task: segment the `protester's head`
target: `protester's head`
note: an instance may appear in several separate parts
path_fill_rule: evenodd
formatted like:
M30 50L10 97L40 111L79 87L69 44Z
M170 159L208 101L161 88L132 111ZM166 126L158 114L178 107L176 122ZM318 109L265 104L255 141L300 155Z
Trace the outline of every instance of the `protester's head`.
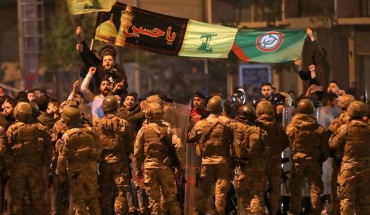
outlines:
M13 98L8 98L4 103L3 108L3 112L6 117L10 117L11 118L13 117L13 113L14 109L17 104L17 100Z
M60 103L57 101L50 101L48 104L48 106L46 112L49 114L57 114L59 113L59 109Z
M271 98L272 94L272 84L268 82L266 82L262 84L261 89L261 93L264 99L269 100Z
M324 94L322 100L323 106L329 106L333 107L337 104L337 100L338 96L337 94L330 92L328 92Z
M42 95L42 96L36 98L34 102L36 103L40 111L46 112L48 106L49 100L46 96Z
M34 88L33 90L35 94L35 97L39 97L43 95L45 95L46 92L43 90L39 88Z
M104 79L103 79L100 85L100 91L103 96L107 96L110 92L111 94L112 88L112 84L108 81L110 80Z
M28 90L30 91L27 91L27 99L30 101L34 101L36 97L35 94L36 93L32 90Z
M197 92L193 94L192 103L193 108L198 109L203 109L204 107L204 103L206 98L204 94L202 92L198 91Z
M340 89L339 84L335 81L330 81L327 89L327 92L330 93L338 94Z
M102 62L102 66L103 66L105 70L110 70L114 64L115 63L115 59L116 53L113 47L111 46L106 46L104 47L103 47L100 53L101 53Z
M127 110L131 110L134 106L136 102L136 97L134 93L131 93L129 94L124 98L123 105Z

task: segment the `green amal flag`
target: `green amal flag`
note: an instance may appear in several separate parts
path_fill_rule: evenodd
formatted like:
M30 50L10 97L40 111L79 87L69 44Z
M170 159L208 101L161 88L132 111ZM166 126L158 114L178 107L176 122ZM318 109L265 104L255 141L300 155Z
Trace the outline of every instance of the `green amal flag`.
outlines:
M94 12L105 11L110 11L112 7L116 2L116 0L67 0L68 5L70 13L73 14L81 14Z
M195 57L216 58L227 58L230 51L233 45L236 34L238 30L235 28L227 27L189 20L181 49L178 55L181 56Z
M282 29L267 31L261 31L240 29L236 36L235 42L232 49L233 53L241 60L251 62L276 63L289 61L293 61L297 58L301 56L304 43L306 36L305 29Z

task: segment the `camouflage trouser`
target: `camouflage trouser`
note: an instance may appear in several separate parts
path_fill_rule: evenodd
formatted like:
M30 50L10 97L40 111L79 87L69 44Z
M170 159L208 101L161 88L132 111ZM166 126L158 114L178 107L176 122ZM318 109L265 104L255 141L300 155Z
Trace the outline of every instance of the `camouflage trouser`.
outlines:
M269 200L271 208L272 214L276 214L280 208L281 187L281 181L282 183L281 175L282 177L281 166L281 158L280 156L271 157L267 164L266 169L266 174L268 183L271 189L271 191L269 194Z
M291 197L291 203L290 212L294 215L299 215L301 208L301 202L302 184L304 181L305 176L310 187L311 201L313 209L312 214L315 215L320 215L322 210L321 205L320 196L322 192L323 188L323 183L321 177L322 172L321 165L319 161L307 160L293 160L292 172L291 177L290 185Z
M359 215L365 215L370 214L370 188L369 184L370 178L370 169L368 165L366 170L360 170L355 167L351 166L346 166L342 164L341 170L338 179L338 185L339 183L338 192L338 196L340 199L340 206L341 214L344 215L354 214Z
M98 179L100 194L100 202L101 210L102 214L112 214L113 205L112 204L114 201L114 214L121 215L128 214L128 204L126 198L126 193L129 189L129 180L130 182L128 164L126 165L122 162L117 162L115 163L101 163L99 166L100 175Z
M229 164L202 164L201 170L201 174L199 180L200 191L198 200L197 205L197 209L199 213L206 213L207 208L208 204L207 203L208 199L212 192L212 188L215 183L215 207L217 215L225 215L226 200L227 194L230 188L231 172L231 168Z
M263 196L266 187L266 183L265 166L263 165L259 166L245 165L242 167L236 167L236 173L234 177L234 186L241 201L244 208L244 214L249 214L249 211L251 214L260 215L265 214L265 208ZM250 204L250 210L248 210L248 204Z
M68 180L70 184L70 191L74 206L74 215L84 215L88 214L93 215L100 215L99 201L98 198L97 171L95 162L88 167L82 168L78 170L71 168L68 169Z
M24 162L13 163L11 168L10 181L11 207L10 214L23 214L23 202L25 191L29 191L31 194L27 195L32 197L30 204L31 209L34 214L46 215L48 210L47 209L45 199L46 185L43 177L42 166L41 164L34 164L31 159L28 164Z
M169 167L164 167L162 168L154 168L150 169L148 168L144 168L144 182L146 189L146 193L148 197L149 201L149 206L152 215L160 215L164 210L161 206L161 195L163 195L163 205L167 205L170 215L181 215L181 211L179 202L177 201L176 194L175 177L172 171Z
M340 169L340 164L339 166L336 162L335 164L336 159L333 159L333 166L332 164L333 169L331 177L331 191L332 189L331 196L331 213L334 214L340 214L340 198L339 200L337 189L338 191L338 185L337 180L338 182L338 177Z

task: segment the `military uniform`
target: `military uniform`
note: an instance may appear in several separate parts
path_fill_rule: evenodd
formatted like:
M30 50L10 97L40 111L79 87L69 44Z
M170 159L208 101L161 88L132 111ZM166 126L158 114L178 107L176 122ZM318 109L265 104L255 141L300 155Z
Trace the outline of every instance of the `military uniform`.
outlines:
M322 162L326 160L329 154L328 139L325 128L318 124L317 119L313 116L314 108L312 101L307 99L303 99L298 102L297 113L287 127L286 132L290 142L290 146L292 150L292 158L293 164L290 183L291 199L291 205L290 212L294 215L299 215L301 210L300 204L301 200L302 184L306 176L310 186L311 200L313 210L312 215L321 215L321 209L320 196L323 190L323 183L321 178L322 170ZM301 105L312 105L310 111L302 111Z
M266 186L266 176L265 171L267 158L265 148L261 139L261 129L255 126L253 126L256 115L254 108L244 104L237 113L236 121L230 123L233 129L234 137L233 145L236 159L236 166L234 180L233 179L234 186L241 201L243 208L243 212L246 214L265 214L265 209L263 196ZM251 119L241 117L240 112L244 112L243 109L248 110L248 109L253 110L248 114ZM248 120L250 121L248 125Z
M61 140L60 149L56 171L62 182L66 176L70 186L70 191L74 206L74 214L79 214L83 215L87 214L94 215L101 215L100 211L98 198L97 173L97 162L100 156L101 148L101 143L97 132L90 127L83 127L80 123L80 113L78 109L74 108L66 108L63 112L62 117L66 122L70 129L66 131Z
M199 121L195 124L189 135L189 142L196 142L197 154L202 157L201 173L199 179L199 186L200 188L199 199L197 203L197 210L199 214L205 214L207 209L207 200L211 194L213 185L215 185L215 206L216 214L221 215L225 214L226 201L227 193L230 188L231 170L230 144L232 141L232 131L230 127L226 126L228 119L219 115L221 114L223 107L222 101L219 96L215 96L210 98L207 104L206 110L212 113L207 118Z
M68 128L63 118L61 116L55 123L53 127L50 131L51 139L54 145L53 158L51 166L50 174L53 182L50 186L52 185L54 190L50 197L51 199L52 213L55 213L57 215L63 215L67 213L69 198L69 187L68 183L64 182L64 183L59 182L58 177L55 176L55 169L57 165L57 159L60 152L62 143L60 140L65 132L69 129ZM77 102L73 100L68 100L61 103L59 111L61 115L66 107L73 107L77 108L79 107ZM81 118L81 122L85 127L89 127L89 123L83 120L85 118Z
M147 108L146 117L148 120L139 131L136 137L134 147L135 169L137 176L142 177L141 170L143 165L144 170L143 174L146 193L149 199L149 207L153 215L161 214L167 209L171 215L180 215L181 213L180 205L176 198L175 176L172 168L175 167L179 170L183 168L183 164L179 164L178 156L174 148L176 144L174 140L172 131L168 124L163 122L163 110L159 103L150 103ZM161 205L161 198L163 202Z
M128 214L128 206L125 195L129 188L130 179L129 162L129 156L133 151L133 135L130 126L127 121L120 118L112 114L108 114L101 119L96 120L94 126L100 136L102 143L102 149L101 160L99 163L99 170L100 174L98 180L101 193L100 199L102 214L112 214L112 200L114 200L114 214Z
M337 179L339 174L343 153L344 149L342 146L341 148L337 148L336 150L331 149L330 156L334 158L333 159L331 179L331 190L332 188L331 197L331 213L334 214L340 214L340 199L338 198L337 191ZM346 94L345 94L338 99L338 106L342 108L342 112L338 117L333 120L328 128L328 130L329 136L336 133L340 126L346 124L350 121L350 117L347 111L347 109L349 105L352 101L355 101L355 99L352 95Z
M338 196L340 199L340 210L342 215L357 214L370 214L370 187L368 183L370 179L370 150L369 146L370 138L370 128L368 124L362 121L362 117L366 111L365 110L365 105L359 101L353 101L348 108L348 112L352 119L351 119L349 123L342 125L329 141L330 148L337 149L344 148L340 172L338 178Z
M256 124L261 130L262 135L261 137L266 147L265 150L269 151L267 156L268 158L266 166L266 171L267 181L270 189L269 198L269 203L272 213L275 214L279 209L280 202L282 174L281 169L281 154L288 145L288 140L282 125L277 123L274 115L274 111L271 103L267 101L262 101L256 106L257 117Z
M23 203L25 191L29 190L33 200L30 205L31 209L36 214L47 214L47 209L44 197L45 191L45 185L43 175L43 166L51 160L51 151L52 147L50 141L50 137L45 126L38 123L34 124L30 123L32 119L32 111L31 106L27 103L21 102L15 107L14 114L17 121L8 128L7 133L7 147L11 156L10 173L10 183L11 203L10 214L23 214Z

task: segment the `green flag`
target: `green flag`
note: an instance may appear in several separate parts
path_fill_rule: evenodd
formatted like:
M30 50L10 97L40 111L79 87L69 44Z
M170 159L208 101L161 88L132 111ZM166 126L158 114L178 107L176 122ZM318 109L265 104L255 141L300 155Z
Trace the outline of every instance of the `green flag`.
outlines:
M301 56L304 43L306 36L304 29L283 29L267 31L261 31L240 29L236 36L235 42L232 49L233 52L240 60L252 62L275 63L281 62L292 61Z
M73 14L79 14L95 12L102 11L110 11L111 7L115 4L116 0L67 0L68 5L70 13Z
M227 58L230 51L234 42L235 36L237 32L236 28L227 27L189 20L181 49L178 55L181 56L197 57L214 58Z

